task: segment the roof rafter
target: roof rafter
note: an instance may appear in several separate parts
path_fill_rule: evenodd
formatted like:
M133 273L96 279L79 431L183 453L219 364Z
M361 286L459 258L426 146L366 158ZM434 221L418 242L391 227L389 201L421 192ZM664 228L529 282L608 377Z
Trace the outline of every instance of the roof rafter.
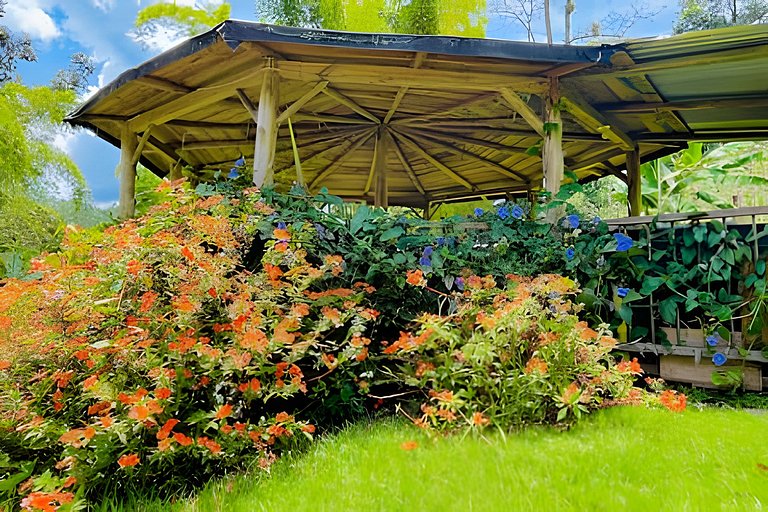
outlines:
M397 140L390 134L388 129L388 134L392 139L392 144L391 146L394 150L396 155L403 166L406 173L414 186L422 195L426 195L426 191L412 168L408 162Z
M402 86L398 91L389 110L385 116L383 122L384 124L388 124L396 112L402 100L410 88L407 86ZM427 56L427 53L423 52L417 52L413 62L412 67L416 69L421 67Z
M345 135L341 144L335 144L329 147L314 152L310 154L302 160L303 167L307 167L310 162L317 158L321 158L326 155L335 151L344 151L352 144L362 137L366 136L371 128L366 128L364 129L356 128L357 133ZM274 170L276 174L284 171L293 167L292 164L285 167ZM306 148L311 147L314 145L303 143L300 148ZM318 143L315 145L331 142L333 139L328 139ZM334 139L339 138L340 140L342 137L334 137Z
M280 125L299 111L304 105L310 101L327 87L329 83L328 81L323 81L317 83L313 88L302 96L283 111L278 117L276 123Z
M580 124L589 131L600 133L606 139L611 141L625 150L630 151L635 148L635 143L628 135L608 122L603 115L588 103L579 98L575 93L571 92L570 94L564 94L560 99L565 108L576 120Z
M351 99L334 89L329 87L322 90L323 93L365 118L377 124L381 124L381 120L364 108L359 105Z
M436 168L441 171L453 180L468 189L474 191L479 189L447 166L431 155L416 142L408 136L393 130L391 130L392 135L397 139L401 140L404 144L408 146L416 153Z
M367 133L352 145L344 144L336 149L342 149L341 154L334 160L322 171L317 175L309 185L310 190L314 190L316 186L343 164L352 154L369 140L376 132L376 128L370 128Z
M544 124L539 115L515 92L508 88L501 88L500 91L501 96L506 100L514 111L518 113L539 136L545 137Z

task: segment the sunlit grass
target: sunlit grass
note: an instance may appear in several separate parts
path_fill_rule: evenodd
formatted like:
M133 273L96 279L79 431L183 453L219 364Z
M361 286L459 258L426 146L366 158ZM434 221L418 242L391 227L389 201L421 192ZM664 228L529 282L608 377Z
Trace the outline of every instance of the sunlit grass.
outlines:
M768 428L768 415L755 415L741 411L716 410L690 411L680 414L637 408L620 408L598 413L568 433L545 429L531 429L519 434L432 438L408 424L393 421L358 426L321 441L305 455L284 459L273 467L271 476L243 476L209 486L194 499L176 505L176 509L194 511L387 511L642 510L761 510L768 505L768 472L761 464L768 465L768 446L762 441ZM400 446L407 441L418 442L418 448L408 451ZM156 506L145 504L137 508L148 510ZM156 507L167 511L168 503Z

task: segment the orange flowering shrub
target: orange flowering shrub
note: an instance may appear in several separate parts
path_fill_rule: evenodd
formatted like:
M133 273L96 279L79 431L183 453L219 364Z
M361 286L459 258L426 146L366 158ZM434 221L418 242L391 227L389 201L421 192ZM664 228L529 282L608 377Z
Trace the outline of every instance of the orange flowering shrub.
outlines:
M509 275L503 290L489 277L468 276L464 293L457 294L458 304L456 313L448 316L425 315L417 320L415 332L404 332L383 351L401 362L401 378L407 384L425 390L427 399L412 419L420 426L441 428L480 427L490 424L506 427L530 423L570 423L591 410L608 405L657 401L653 395L633 386L634 379L642 370L636 360L617 363L611 353L616 342L607 331L592 329L577 317L580 307L572 301L577 292L574 281L557 275L543 275L533 278ZM661 403L672 409L672 400L662 395Z
M151 482L156 492L173 491L204 482L210 476L254 458L266 468L281 449L311 437L316 428L308 420L312 407L343 389L363 393L357 367L368 365L369 330L379 313L362 303L371 289L365 282L346 288L337 281L345 262L339 256L308 260L307 245L315 235L311 225L299 230L283 225L255 190L246 190L232 197L200 197L178 188L165 189L166 200L146 216L108 228L102 233L69 231L62 252L34 260L28 278L5 281L0 287L0 348L11 357L0 362L0 498L0 503L19 503L28 510L52 510L75 499L101 492L116 492ZM258 232L264 241L262 257L249 270L245 262L248 249ZM309 411L302 416L283 411L288 407Z

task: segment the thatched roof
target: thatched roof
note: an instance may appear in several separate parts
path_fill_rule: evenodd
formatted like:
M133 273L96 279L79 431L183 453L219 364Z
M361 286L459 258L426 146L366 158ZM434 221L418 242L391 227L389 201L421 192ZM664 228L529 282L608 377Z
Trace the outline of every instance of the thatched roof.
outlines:
M274 58L279 69L281 118L275 163L275 181L289 184L295 177L294 158L287 120L291 119L304 174L312 189L327 187L331 193L355 199L372 199L375 132L383 124L392 141L386 159L390 205L423 206L427 201L528 190L540 187L543 163L533 148L541 141L543 100L550 88L550 77L558 77L562 96L565 166L581 176L623 175L626 152L638 145L643 161L675 150L691 139L762 138L768 131L768 27L758 26L695 33L663 39L644 39L617 45L580 47L454 37L366 34L290 28L230 20L122 74L68 117L69 122L89 128L116 146L125 123L136 134L146 134L141 162L162 176L179 160L202 177L216 169L228 170L239 156L253 158L255 130L252 112L258 100L266 57Z

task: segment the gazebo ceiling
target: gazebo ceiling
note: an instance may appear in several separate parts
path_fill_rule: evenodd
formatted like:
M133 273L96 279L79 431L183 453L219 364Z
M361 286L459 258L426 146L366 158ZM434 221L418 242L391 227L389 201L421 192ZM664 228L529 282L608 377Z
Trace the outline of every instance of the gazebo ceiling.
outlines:
M289 28L229 20L118 77L68 117L68 122L86 127L117 146L125 129L138 135L142 163L162 176L181 163L202 179L217 169L228 170L241 155L253 159L258 102L267 63L273 61L279 76L279 126L274 165L276 182L289 183L297 179L290 130L294 133L302 171L311 190L327 187L330 192L348 198L372 200L375 188L374 171L379 141L387 147L385 156L389 204L415 206L446 199L524 191L540 188L543 162L536 150L547 127L543 122L544 98L558 82L561 99L565 167L584 177L614 174L623 178L627 152L637 148L643 161L676 150L691 139L757 137L768 133L768 28L760 26L688 34L665 39L646 39L613 46L576 47L452 37L363 34Z

